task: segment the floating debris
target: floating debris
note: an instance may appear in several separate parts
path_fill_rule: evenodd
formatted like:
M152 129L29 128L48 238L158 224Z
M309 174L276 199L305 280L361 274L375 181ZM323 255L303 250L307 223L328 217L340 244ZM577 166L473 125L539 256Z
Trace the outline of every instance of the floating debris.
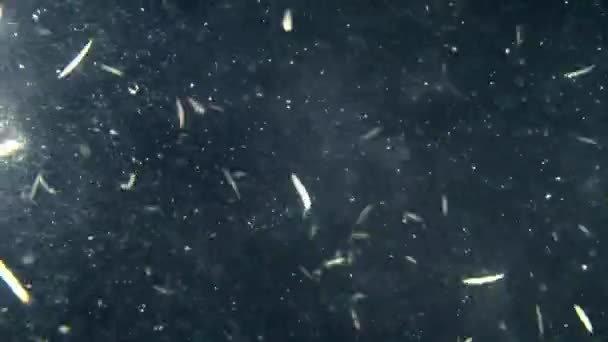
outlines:
M290 9L286 9L284 12L282 20L282 27L285 32L291 32L293 29L293 22L292 13Z
M59 79L65 78L67 76L72 73L72 72L82 61L89 51L93 42L93 39L90 39L87 43L73 60L59 73L58 78Z
M587 331L592 334L593 332L593 327L591 322L584 310L578 305L574 303L574 308L577 315L579 319Z
M131 95L135 95L139 92L140 88L135 82L127 87L128 91Z
M312 202L309 194L304 186L296 174L291 174L291 179L294 186L299 196L303 206L303 217L307 216L308 212L310 211Z
M176 109L178 118L179 126L180 129L183 129L185 125L185 111L181 101L179 98L176 98Z
M38 173L31 188L31 190L29 196L29 200L33 200L37 193L40 186L48 193L54 195L57 193L57 190L49 186L45 179L44 178L41 173Z
M504 272L500 274L490 275L478 277L466 278L461 281L466 285L482 285L495 282L499 280L501 280L505 277Z
M79 144L78 148L79 152L80 155L84 158L88 158L91 156L92 152L91 148L86 144Z
M126 183L122 183L120 184L120 188L125 191L133 190L132 189L135 183L137 176L135 173L131 173L130 172L128 181Z
M367 219L369 215L374 208L374 205L372 204L368 204L360 213L356 221L356 225L360 225L364 223Z
M31 251L24 254L21 259L22 264L27 265L31 265L36 261L36 257Z
M311 240L316 237L318 232L320 229L320 228L319 224L313 222L310 226L309 233L308 235Z
M446 195L442 195L441 198L441 210L443 215L446 216L448 215L448 200Z
M206 113L206 109L203 104L191 97L187 97L187 100L190 105L196 114L197 113L203 115Z
M565 72L564 77L571 79L573 79L582 76L591 72L595 67L595 65L593 64L591 65L590 65L581 69L571 72L566 73Z
M31 298L29 294L26 290L21 283L4 263L1 259L0 262L0 276L18 298L23 304L31 304Z
M537 304L535 308L537 323L539 338L542 338L544 335L544 324L542 314L540 308L541 307Z
M225 168L222 168L222 173L223 173L226 180L233 190L235 192L237 199L241 200L241 195L238 188L236 183L230 172Z
M101 63L100 66L100 67L102 70L112 74L119 77L123 77L124 75L123 71L117 68Z

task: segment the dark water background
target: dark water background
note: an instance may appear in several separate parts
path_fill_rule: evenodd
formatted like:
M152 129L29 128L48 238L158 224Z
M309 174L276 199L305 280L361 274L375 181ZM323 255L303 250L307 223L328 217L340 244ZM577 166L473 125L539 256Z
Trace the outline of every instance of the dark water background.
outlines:
M608 200L606 177L608 126L606 108L606 5L600 1L542 2L518 1L155 1L32 1L7 2L4 18L17 24L0 27L0 100L29 140L25 159L3 165L1 183L0 256L30 288L35 302L25 307L4 286L0 287L0 333L3 341L240 341L455 341L471 335L475 341L539 341L534 305L542 307L546 341L599 340L605 335L606 273L608 262L603 253ZM174 99L190 97L222 107L200 116L187 107L186 129L179 130ZM306 277L299 268L313 270L340 250L356 255L352 265L327 270L317 282ZM55 196L41 192L34 205L20 196L40 171L59 192ZM300 203L289 177L295 172L314 198L310 216L302 220ZM67 79L57 80L57 73L90 39L95 41L83 64ZM485 273L506 273L504 281L478 288L464 287L461 278ZM595 336L589 337L571 307L579 303L594 322ZM241 197L238 201L221 169L247 173L237 180ZM294 32L283 32L280 22L286 7L294 11ZM375 206L365 224L355 228L358 213L369 203ZM594 64L592 73L567 80L563 74ZM123 69L122 79L100 70L99 62ZM422 216L424 223L401 223L405 210ZM132 171L139 175L132 191L119 190ZM370 240L350 241L352 229L369 232ZM361 137L375 127L383 127L378 137L363 141ZM441 196L448 197L449 213L442 215ZM360 329L354 328L351 309L360 317ZM522 27L523 43L516 43L516 26ZM308 233L313 223L320 229L312 240ZM57 332L60 324L72 328L68 335ZM589 237L578 229L580 224L592 231ZM367 296L353 305L354 293ZM24 256L34 257L34 263L23 263Z

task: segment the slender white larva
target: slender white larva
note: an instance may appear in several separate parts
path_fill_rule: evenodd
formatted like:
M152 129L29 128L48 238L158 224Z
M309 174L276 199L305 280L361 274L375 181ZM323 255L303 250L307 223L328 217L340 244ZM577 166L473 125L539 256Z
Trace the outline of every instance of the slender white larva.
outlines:
M176 107L179 125L179 129L183 129L185 125L185 111L180 99L178 98L176 98Z
M206 109L203 104L199 102L191 97L187 97L187 100L190 105L196 114L197 113L203 115L206 113Z
M356 221L356 225L359 225L364 223L367 219L372 210L373 210L374 206L373 204L368 204L360 213Z
M4 263L1 259L0 262L0 276L22 303L27 304L31 303L31 298L29 294L26 290L21 283Z
M572 72L565 73L564 76L565 77L571 79L573 79L589 73L595 68L595 65L590 65L588 66L583 68Z
M582 136L577 136L576 139L580 142L587 144L594 145L598 145L597 141L594 140L594 139Z
M461 281L466 285L482 285L495 282L499 280L501 280L505 277L504 272L500 274L490 275L478 277L466 278Z
M406 211L406 212L403 213L402 218L402 223L406 224L410 222L411 221L415 222L420 223L424 222L424 219L419 215L415 213Z
M539 305L537 304L535 308L537 321L537 325L539 337L542 338L544 335L544 321L543 323L542 313Z
M360 137L360 140L365 141L370 140L375 138L382 133L383 129L382 127L376 127L374 128L373 128L364 134Z
M226 180L231 187L235 193L236 197L240 200L241 199L241 195L235 180L234 179L231 174L226 168L222 168L222 173L223 173Z
M102 63L101 65L100 63L100 68L104 71L105 71L119 77L121 77L125 74L120 69L107 65Z
M88 43L85 45L74 59L59 73L58 78L59 79L65 78L67 76L79 65L87 54L92 45L93 41L91 38Z
M291 179L294 186L301 200L303 207L303 216L306 216L309 211L311 207L312 202L310 196L302 183L296 174L291 174Z
M578 305L574 303L574 308L577 315L579 319L585 328L589 333L593 333L593 327L591 322L584 310Z

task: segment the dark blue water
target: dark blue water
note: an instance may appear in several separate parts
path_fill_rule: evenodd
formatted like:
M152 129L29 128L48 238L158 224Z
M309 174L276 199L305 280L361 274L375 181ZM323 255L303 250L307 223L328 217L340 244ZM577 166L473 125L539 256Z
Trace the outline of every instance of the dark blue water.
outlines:
M553 3L457 1L321 1L67 1L6 1L0 31L0 111L28 141L21 156L2 160L0 187L0 257L30 289L34 303L24 306L0 283L0 336L6 341L104 341L448 341L463 340L522 341L538 340L536 305L542 310L545 341L590 339L572 306L581 305L593 323L595 338L604 338L605 271L608 266L602 253L608 202L605 169L607 160L605 5L599 1ZM91 38L94 44L80 65L64 80L56 76ZM296 173L313 199L310 211L305 217L290 175ZM465 287L462 278L504 272L504 280L479 287ZM33 201L26 196L39 172L58 193L39 191ZM293 12L294 31L284 32L280 23L287 7ZM179 127L175 98L185 106L184 128ZM207 106L204 116L193 111L188 96ZM593 65L591 72L571 79L563 75ZM100 69L101 63L123 70L122 78ZM339 256L346 264L328 268L321 265ZM360 212L371 203L370 216L356 225ZM120 189L133 172L137 176L130 190ZM222 170L228 170L240 192L238 197ZM418 220L403 220L404 213L414 213ZM353 232L369 237L353 240Z

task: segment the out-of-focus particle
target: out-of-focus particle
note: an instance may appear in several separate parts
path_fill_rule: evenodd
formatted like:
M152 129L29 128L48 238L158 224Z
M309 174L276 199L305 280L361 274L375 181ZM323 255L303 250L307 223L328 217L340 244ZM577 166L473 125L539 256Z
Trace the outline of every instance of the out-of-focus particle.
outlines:
M67 325L63 324L58 327L58 332L63 335L66 335L70 333L71 331L71 327Z
M284 12L282 20L282 27L285 32L291 32L293 29L293 22L292 13L290 9L286 9Z

